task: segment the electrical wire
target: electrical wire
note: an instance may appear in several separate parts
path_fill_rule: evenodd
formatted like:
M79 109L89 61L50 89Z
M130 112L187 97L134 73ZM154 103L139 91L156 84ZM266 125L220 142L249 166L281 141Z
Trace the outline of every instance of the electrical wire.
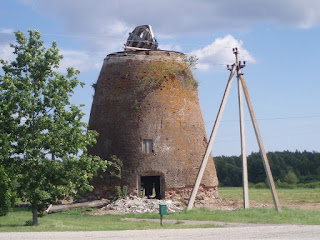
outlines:
M81 35L83 36L77 35L57 34L53 33L42 33L42 35L47 36L53 36L71 38L81 38L98 39L108 39L121 40L139 42L151 42L147 40L126 40L120 37L117 37L109 35L108 37L93 36ZM187 43L180 43L175 45L189 46L208 46L208 43L207 45L205 44ZM223 48L228 49L232 49L239 46L230 46L226 47L220 47ZM172 44L174 45L176 44Z
M81 35L58 34L53 33L42 33L42 35L47 36L54 36L68 38L77 38L82 39L80 38L97 39L101 39L105 40L109 39L118 40L124 40L123 38L119 37L112 36L110 35L106 37L95 36ZM94 57L99 58L106 55L106 53L102 51L80 51ZM217 62L220 60L211 59L208 63L206 60L205 64L220 66L225 66L231 63L223 63ZM209 45L199 44L195 44L189 43L183 44L185 43L180 43L177 45L184 46L197 46L204 47ZM141 40L125 40L126 42L129 41L148 43L151 41ZM232 49L236 46L230 47L232 46L228 47L221 47L223 48L228 49ZM99 54L97 57L97 53L101 53L101 57ZM246 61L245 59L242 61Z
M320 118L320 115L310 115L306 116L295 116L281 117L265 118L258 118L255 120L264 121L273 120L277 120L294 119L305 119L316 118ZM229 120L222 120L219 122L237 122L240 120L231 119ZM206 121L205 123L206 125L209 124L216 122L214 121ZM244 120L247 121L252 121L250 120Z

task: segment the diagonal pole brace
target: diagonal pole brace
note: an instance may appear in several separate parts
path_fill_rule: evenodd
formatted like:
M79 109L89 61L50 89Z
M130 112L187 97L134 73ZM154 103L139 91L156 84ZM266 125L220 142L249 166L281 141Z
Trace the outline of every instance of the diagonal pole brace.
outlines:
M245 67L245 60L242 64L239 60L239 53L237 48L233 48L233 52L236 57L236 63L231 66L227 65L227 70L231 71L227 85L224 94L217 116L209 141L206 151L205 155L201 164L194 187L188 202L187 210L189 210L193 207L196 195L200 185L212 147L222 116L232 83L235 72L237 70L237 77L239 86L238 93L239 91L239 101L243 102L241 101L240 95L243 91L247 100L247 104L250 114L253 125L263 161L264 167L266 172L274 203L275 207L278 212L281 212L281 209L270 167L265 151L260 133L255 116L253 110L252 104L250 99L247 87L242 73L241 68ZM240 118L243 117L243 110L241 110L241 103L239 102L240 110ZM242 156L245 154L245 149L242 144ZM242 143L245 142L242 137ZM250 203L247 203L248 208Z
M215 137L219 126L226 103L230 90L234 76L237 67L236 64L233 64L231 69L228 69L231 71L230 74L229 78L224 94L214 125L209 141L204 158L203 159L200 169L198 173L196 181L188 203L187 210L189 210L193 207L195 199L197 193L204 173L212 148Z

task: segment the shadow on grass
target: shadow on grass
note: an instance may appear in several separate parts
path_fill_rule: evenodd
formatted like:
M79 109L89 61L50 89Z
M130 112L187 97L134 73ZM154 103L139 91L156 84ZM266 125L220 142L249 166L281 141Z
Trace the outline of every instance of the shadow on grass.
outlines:
M3 227L28 227L33 226L33 222L32 220L28 220L23 224L0 224L0 228Z
M11 209L7 215L0 218L1 222L0 224L0 228L7 227L28 227L33 226L33 221L31 220L32 216L31 211L28 207L17 207L12 209Z
M21 227L28 226L26 224L22 225L24 224L7 224L9 225L0 224L0 228L3 227Z

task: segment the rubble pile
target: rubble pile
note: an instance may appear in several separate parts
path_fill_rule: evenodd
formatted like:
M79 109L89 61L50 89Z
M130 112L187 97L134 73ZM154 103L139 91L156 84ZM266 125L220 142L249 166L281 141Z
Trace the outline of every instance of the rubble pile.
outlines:
M102 208L101 210L111 210L116 211L120 213L134 213L159 212L159 204L162 203L166 204L168 213L172 213L175 212L180 211L183 209L180 203L170 200L149 199L145 197L143 198L142 198L134 196L130 196L123 199L119 199L114 202L111 203Z

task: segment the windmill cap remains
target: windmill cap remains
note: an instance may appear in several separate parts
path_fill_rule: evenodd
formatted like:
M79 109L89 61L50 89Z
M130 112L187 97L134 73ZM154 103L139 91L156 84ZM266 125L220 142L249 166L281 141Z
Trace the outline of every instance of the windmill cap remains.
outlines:
M151 25L142 25L138 26L130 33L124 48L126 52L127 51L148 50L157 50L158 46L158 43L154 36Z

